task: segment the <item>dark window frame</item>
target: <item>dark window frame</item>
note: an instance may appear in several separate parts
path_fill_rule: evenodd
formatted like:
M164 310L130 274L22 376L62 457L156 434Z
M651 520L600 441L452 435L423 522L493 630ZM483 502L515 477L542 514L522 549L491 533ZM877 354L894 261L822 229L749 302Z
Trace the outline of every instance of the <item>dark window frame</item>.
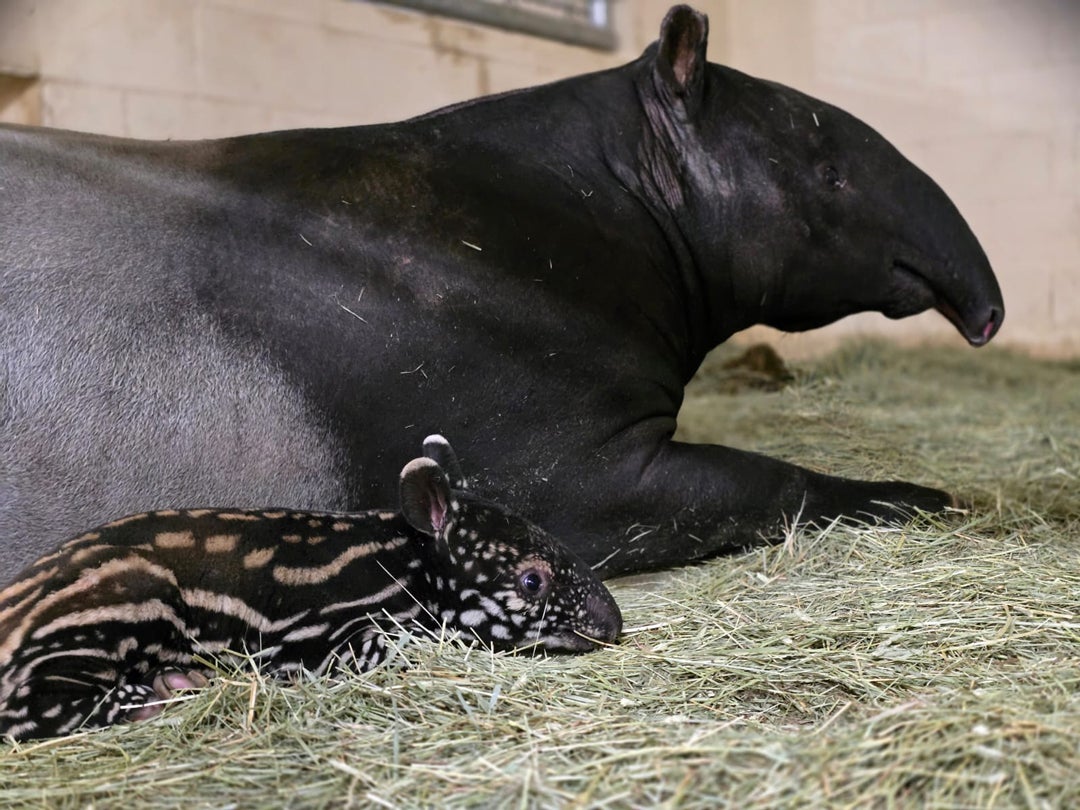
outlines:
M499 2L495 0L376 0L384 4L397 6L540 37L569 44L610 51L617 49L617 42L610 16L612 3L608 0L524 0ZM555 10L573 8L585 12L589 19L582 15L541 13L533 10L529 6L542 6ZM600 25L592 21L598 7L604 22Z

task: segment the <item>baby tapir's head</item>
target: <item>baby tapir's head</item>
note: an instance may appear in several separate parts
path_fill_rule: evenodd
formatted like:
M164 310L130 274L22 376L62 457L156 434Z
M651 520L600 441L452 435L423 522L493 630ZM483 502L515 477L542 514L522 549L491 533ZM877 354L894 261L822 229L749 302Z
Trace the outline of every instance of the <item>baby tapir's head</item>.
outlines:
M618 639L623 623L617 603L591 569L564 545L533 524L498 505L468 493L453 451L443 437L433 436L424 441L425 457L413 460L402 470L400 482L401 510L412 527L434 539L426 576L438 595L439 621L498 649L514 649L535 646L554 651L581 652Z

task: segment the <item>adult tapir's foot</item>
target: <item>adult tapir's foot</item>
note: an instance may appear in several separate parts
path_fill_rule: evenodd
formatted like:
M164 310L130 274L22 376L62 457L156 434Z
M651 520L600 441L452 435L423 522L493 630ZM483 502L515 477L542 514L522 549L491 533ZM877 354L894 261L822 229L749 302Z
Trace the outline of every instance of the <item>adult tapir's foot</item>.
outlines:
M836 478L830 478L827 486L808 489L808 502L802 519L813 521L823 519L845 518L857 521L873 520L891 522L904 522L920 512L940 512L959 505L954 496L944 491L904 481L871 482Z
M958 504L956 499L945 491L903 481L862 481L817 473L805 470L806 476L794 486L795 490L788 495L786 508L782 507L788 522L796 515L799 522L820 524L838 518L855 523L878 522L903 523L920 512L942 512ZM801 502L795 510L792 496L796 496L798 489L802 490Z
M783 539L786 528L794 524L822 526L836 519L853 522L905 522L919 512L940 512L956 504L948 492L903 481L865 481L832 476L750 452L714 445L697 445L672 441L664 443L642 465L628 464L629 476L609 482L606 491L634 493L603 513L598 510L595 526L577 550L603 578L676 565ZM565 533L580 532L580 525L564 527ZM629 527L612 532L612 527Z
M185 672L174 669L164 669L156 672L150 682L147 702L130 710L125 718L130 722L135 722L150 719L161 713L167 701L179 691L202 688L210 682L200 671L192 670Z

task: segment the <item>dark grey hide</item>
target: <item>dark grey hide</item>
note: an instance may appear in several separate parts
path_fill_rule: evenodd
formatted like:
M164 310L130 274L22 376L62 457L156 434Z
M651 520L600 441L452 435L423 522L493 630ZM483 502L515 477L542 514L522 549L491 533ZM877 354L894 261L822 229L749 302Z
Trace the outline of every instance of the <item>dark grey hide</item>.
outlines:
M671 442L685 385L709 349L753 323L804 331L868 309L896 319L936 307L975 346L990 340L1004 317L1000 290L978 241L942 190L869 127L832 105L705 61L707 18L680 6L664 19L658 43L625 67L466 103L393 125L271 133L204 142L154 143L9 127L0 134L0 563L14 571L66 536L118 515L173 506L278 504L320 510L356 509L392 500L397 465L426 433L447 432L476 476L476 488L555 532L605 575L678 564L775 537L786 518L895 517L906 507L943 509L950 495L908 483L844 481L739 450Z

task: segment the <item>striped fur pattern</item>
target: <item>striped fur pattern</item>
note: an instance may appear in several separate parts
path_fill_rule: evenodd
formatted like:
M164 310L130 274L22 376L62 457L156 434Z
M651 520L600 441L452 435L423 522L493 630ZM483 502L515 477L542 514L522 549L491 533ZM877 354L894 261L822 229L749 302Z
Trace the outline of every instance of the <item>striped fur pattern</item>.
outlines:
M611 595L586 565L538 527L461 489L452 489L446 471L429 456L407 464L401 479L402 510L339 514L276 510L165 510L121 518L75 538L32 565L0 594L0 736L36 739L153 715L157 704L177 687L201 685L210 673L196 658L224 660L235 654L252 656L265 673L282 676L374 667L386 656L386 634L401 631L439 633L446 626L501 650L535 646L548 650L578 652L618 638L622 619ZM429 437L424 450L444 462L458 486L463 484L450 448L440 437Z

